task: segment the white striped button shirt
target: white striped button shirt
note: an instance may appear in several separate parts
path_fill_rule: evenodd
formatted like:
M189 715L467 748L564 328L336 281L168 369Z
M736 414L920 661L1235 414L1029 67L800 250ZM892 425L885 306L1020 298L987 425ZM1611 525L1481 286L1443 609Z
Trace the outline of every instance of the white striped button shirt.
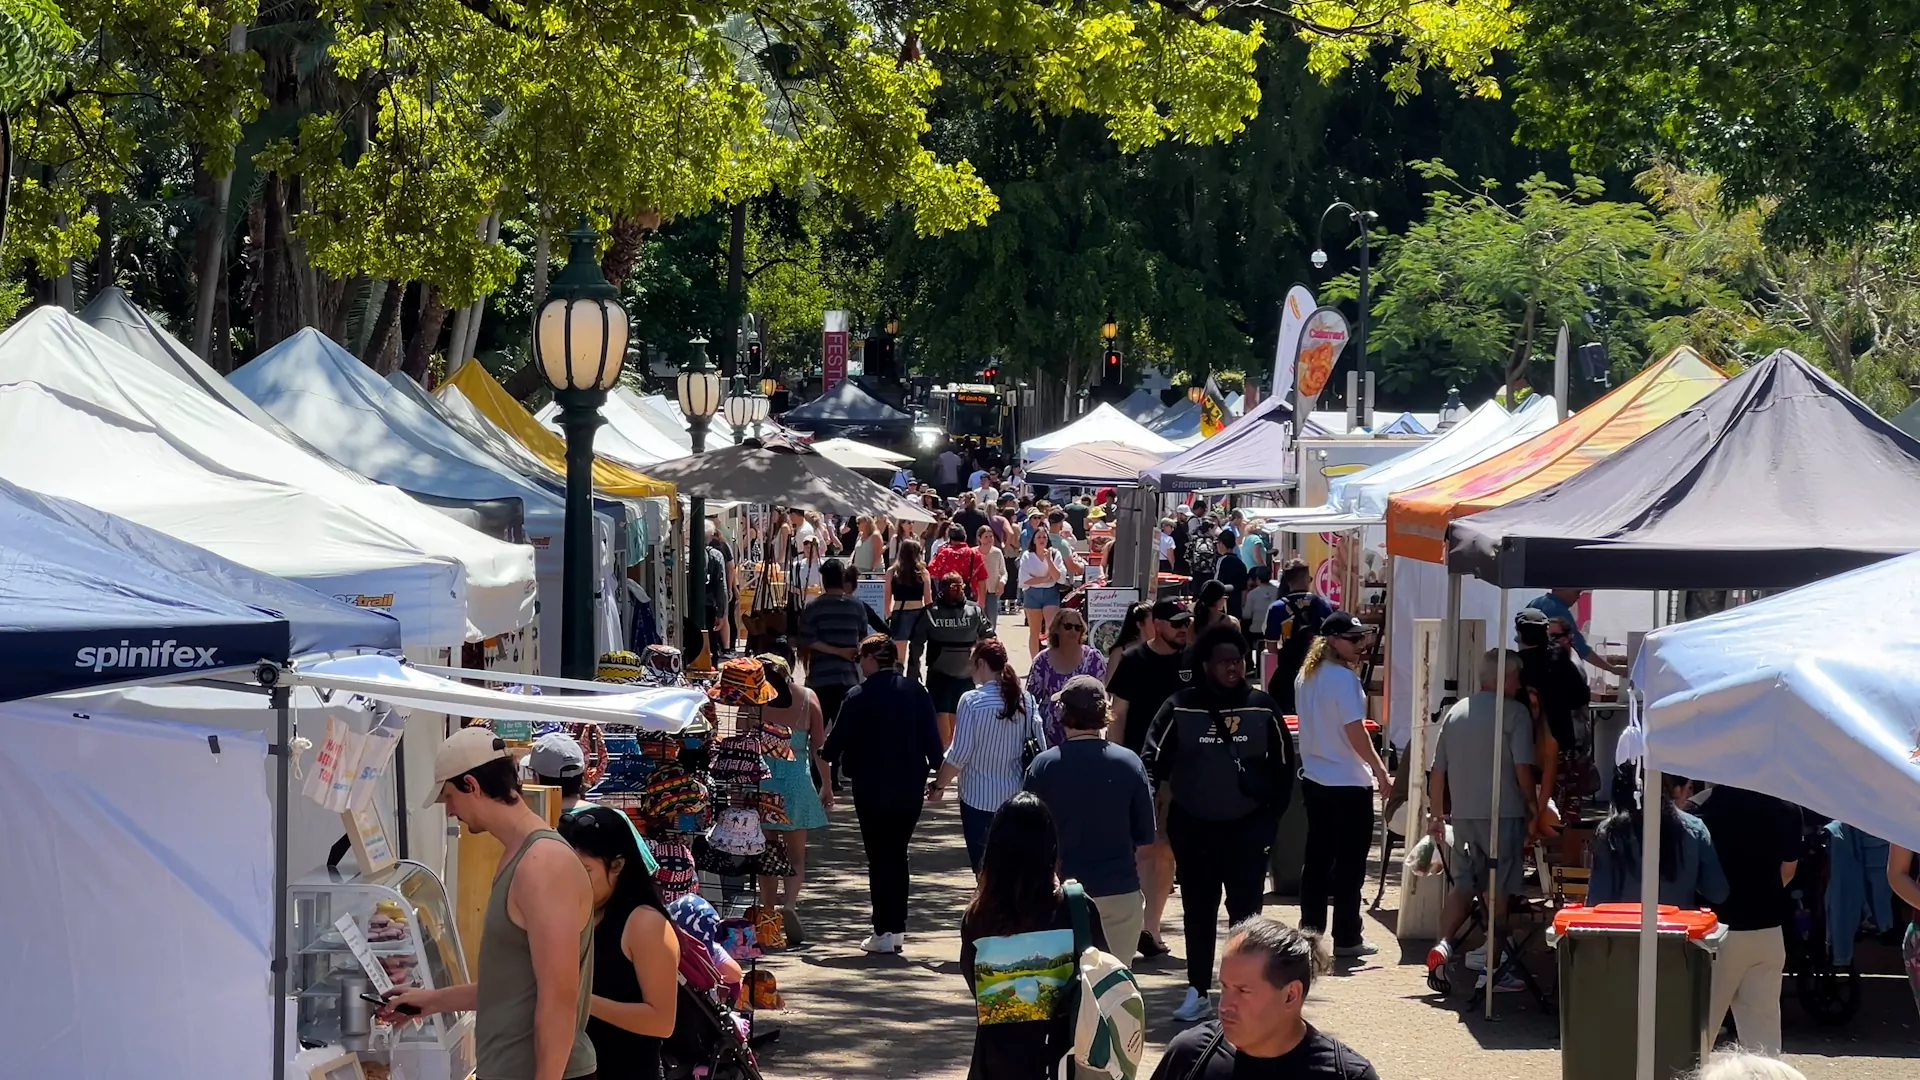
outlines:
M989 684L963 694L957 707L954 738L944 761L959 770L958 790L961 802L978 810L995 811L1023 787L1022 747L1029 736L1045 746L1044 730L1031 696L1021 689L1021 709L1010 719L1003 719L1004 704L998 684Z

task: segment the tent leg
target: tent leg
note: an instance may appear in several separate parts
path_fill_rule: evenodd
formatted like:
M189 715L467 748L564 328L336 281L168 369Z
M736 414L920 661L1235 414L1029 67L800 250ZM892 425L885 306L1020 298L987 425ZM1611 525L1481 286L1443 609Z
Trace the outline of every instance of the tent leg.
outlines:
M1657 917L1662 815L1665 781L1659 769L1648 766L1644 771L1642 797L1643 827L1641 862L1641 923L1639 944L1636 1037L1636 1080L1655 1080L1655 1042L1657 971Z
M394 754L397 765L393 770L396 806L395 823L395 838L398 857L403 860L410 858L409 843L409 812L411 808L407 791L405 762L404 723L400 735L396 742Z
M278 1080L285 1080L288 1042L286 1000L288 989L288 929L290 778L292 728L290 710L290 686L278 685L271 689L271 705L276 712L276 808L274 828L275 863L274 868L272 995L274 1034L274 1059L272 1076Z
M1499 914L1504 899L1499 892L1499 861L1502 855L1500 840L1502 776L1502 754L1506 741L1504 729L1506 694L1507 649L1505 645L1505 629L1508 617L1508 591L1503 588L1500 592L1499 615L1493 639L1497 650L1494 689L1496 699L1494 712L1491 777L1492 781L1488 854L1488 863L1486 968L1488 983L1485 999L1485 1018L1493 1019L1500 941L1498 937ZM1457 588L1459 580L1456 576L1450 583L1450 588ZM1522 857L1517 851L1508 857Z

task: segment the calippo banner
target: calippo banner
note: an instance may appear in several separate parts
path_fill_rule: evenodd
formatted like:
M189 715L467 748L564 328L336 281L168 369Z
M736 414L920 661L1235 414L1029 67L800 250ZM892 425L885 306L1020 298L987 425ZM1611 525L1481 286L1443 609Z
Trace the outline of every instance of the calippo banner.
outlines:
M1269 396L1286 398L1294 389L1296 361L1299 349L1301 327L1317 306L1312 292L1303 285L1294 284L1284 298L1276 348L1275 367ZM1246 412L1252 412L1252 403L1248 402Z
M1302 324L1298 339L1296 368L1300 398L1310 408L1330 379L1334 366L1350 335L1348 323L1338 310L1330 307L1323 307L1313 311Z
M1724 374L1689 348L1681 347L1576 414L1528 440L1458 472L1391 497L1387 509L1387 552L1431 563L1444 563L1447 523L1538 492L1584 470L1680 413L1726 381Z

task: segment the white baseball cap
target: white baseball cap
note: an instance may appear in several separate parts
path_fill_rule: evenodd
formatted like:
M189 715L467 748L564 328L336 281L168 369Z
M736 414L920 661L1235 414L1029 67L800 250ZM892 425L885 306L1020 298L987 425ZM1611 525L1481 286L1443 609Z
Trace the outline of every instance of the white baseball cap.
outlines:
M488 728L475 726L461 729L445 740L436 752L430 798L422 805L423 810L444 801L444 784L453 778L496 759L511 759L504 741Z

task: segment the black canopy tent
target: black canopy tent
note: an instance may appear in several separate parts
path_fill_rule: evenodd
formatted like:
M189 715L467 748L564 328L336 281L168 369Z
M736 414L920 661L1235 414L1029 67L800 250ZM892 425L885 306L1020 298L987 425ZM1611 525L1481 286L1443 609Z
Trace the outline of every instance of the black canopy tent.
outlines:
M1447 568L1505 588L1577 587L1642 589L1791 587L1920 548L1920 444L1798 356L1782 349L1749 368L1686 410L1608 458L1559 484L1501 507L1455 521L1447 530Z

